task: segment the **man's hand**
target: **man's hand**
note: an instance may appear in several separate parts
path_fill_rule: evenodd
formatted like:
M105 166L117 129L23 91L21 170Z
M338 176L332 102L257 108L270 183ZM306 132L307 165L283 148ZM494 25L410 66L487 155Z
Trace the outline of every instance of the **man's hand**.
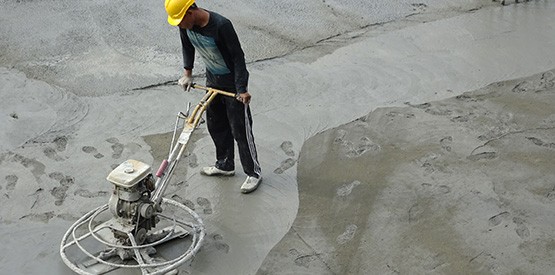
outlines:
M243 93L241 93L237 94L237 100L245 104L246 105L250 103L251 99L251 95L247 92Z
M185 90L183 91L189 92L193 83L193 79L192 76L182 76L178 81L178 85L179 85Z

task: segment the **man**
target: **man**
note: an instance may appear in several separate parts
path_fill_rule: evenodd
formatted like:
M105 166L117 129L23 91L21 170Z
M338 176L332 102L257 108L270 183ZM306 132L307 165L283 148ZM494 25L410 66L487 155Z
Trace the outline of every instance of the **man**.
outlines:
M192 84L192 71L196 50L203 59L206 66L206 86L238 94L236 98L220 95L215 98L207 108L207 126L216 148L216 162L214 166L201 168L201 174L208 176L233 176L235 167L234 162L234 139L237 143L240 159L243 169L247 177L241 187L241 192L246 193L254 191L259 185L262 179L252 132L252 119L249 104L252 98L247 89L249 74L246 67L243 51L236 33L230 21L226 18L216 13L197 7L194 0L164 0L169 24L178 27L180 32L184 63L184 76L178 80L178 84L188 91Z

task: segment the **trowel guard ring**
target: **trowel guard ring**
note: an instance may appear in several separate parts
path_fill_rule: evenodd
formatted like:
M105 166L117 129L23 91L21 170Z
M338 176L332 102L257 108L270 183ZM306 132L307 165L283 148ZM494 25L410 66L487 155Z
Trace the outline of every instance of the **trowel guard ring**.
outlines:
M165 219L173 224L165 237L146 245L139 245L132 240L132 245L123 245L116 243L107 242L98 236L98 232L102 230L111 229L114 224L109 221L104 222L99 225L93 226L99 223L96 219L100 214L108 210L108 204L103 205L87 213L74 223L63 236L60 246L60 254L63 261L70 269L79 274L97 274L84 268L82 264L76 262L68 257L68 251L76 248L82 252L89 261L93 261L106 266L113 270L119 268L141 270L141 273L146 275L165 274L174 270L192 258L199 250L204 240L206 234L204 224L201 218L192 210L186 206L171 199L163 198L162 203L166 209L168 207L173 207L177 212L171 217L159 213L160 218ZM170 239L180 240L182 232L177 232L175 228L183 228L183 226L189 228L188 234L192 235L192 240L189 242L182 241L184 252L178 256L169 260L152 262L148 262L144 255L150 249ZM82 243L87 240L94 240L102 244L106 245L107 249L123 249L132 254L135 259L134 263L111 262L104 259L97 255L93 255ZM193 222L186 222L176 217L183 217L188 215L193 218Z

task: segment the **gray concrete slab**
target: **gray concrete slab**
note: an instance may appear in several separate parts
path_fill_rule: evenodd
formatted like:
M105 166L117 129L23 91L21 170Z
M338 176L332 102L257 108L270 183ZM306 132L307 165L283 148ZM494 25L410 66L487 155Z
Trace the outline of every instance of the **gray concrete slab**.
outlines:
M350 123L320 133L304 142L298 161L299 211L290 230L268 255L258 274L549 274L554 269L553 254L555 212L552 207L555 200L553 160L555 156L553 139L555 135L555 71L551 70L531 77L493 83L484 88L448 99L403 107L380 108Z
M464 127L453 129L452 114L468 115L474 109L493 107L492 119L481 124L484 128L501 121L507 124L492 133L517 130L526 120L512 121L495 101L481 107L470 101L444 100L500 82L502 86L488 86L494 94L515 83L502 82L549 71L554 67L555 5L547 0L504 6L488 1L425 1L417 5L404 1L359 2L229 2L208 3L204 5L230 17L235 22L249 60L255 136L265 179L260 189L247 197L238 191L244 175L223 179L205 179L198 174L200 166L214 162L213 147L205 129L201 126L166 195L193 207L205 221L208 232L206 244L193 262L182 267L181 273L215 274L372 272L375 263L382 273L409 273L413 270L398 262L406 258L415 265L414 272L454 272L470 268L478 273L541 273L552 265L544 259L553 253L550 245L537 244L552 237L543 230L550 222L540 222L541 215L525 216L548 204L532 195L521 196L513 206L494 205L486 196L498 194L474 181L466 182L468 190L456 185L444 196L445 182L462 176L458 170L449 175L440 167L460 156L468 156L462 148L477 148L476 136L487 129L461 134L445 133L448 129L464 131ZM201 94L184 94L173 83L180 73L179 43L176 30L166 25L163 9L158 4L129 1L76 3L65 1L4 1L0 10L0 95L0 194L0 242L10 248L0 254L2 274L71 273L56 253L62 235L81 215L107 202L110 186L104 178L117 165L130 157L157 166L167 152L176 112L184 110L187 101L198 102ZM310 173L318 171L314 154L326 152L328 147L317 142L342 124L365 116L375 108L413 106L375 111L367 124L383 128L380 136L383 140L391 130L387 119L400 119L395 127L404 128L412 112L423 127L406 129L407 140L397 138L394 146L415 146L425 141L433 155L413 155L390 165L405 172L388 174L352 164L353 174L324 186L329 192L320 196ZM308 226L315 206L333 207L343 214L360 206L360 201L348 194L364 188L363 197L375 206L352 218L368 219L368 224L349 222ZM484 216L473 220L465 197L453 208L462 209L459 216L428 211L441 206L453 206L441 198L461 198L466 191L473 193ZM469 241L462 219L496 231L489 240L496 249L480 251L481 245ZM465 169L489 160L486 173L499 173L515 160L502 154L508 144L494 158L482 160L463 159ZM522 150L549 150L549 132L524 137ZM384 145L345 125L354 149ZM520 247L507 250L511 256L494 258L507 240L519 241ZM548 100L551 92L528 92L532 104ZM535 194L543 194L550 176L547 172L534 186ZM453 234L453 242L439 250L433 230L439 231L440 241ZM370 240L358 250L341 250L354 240ZM503 177L491 174L488 178L495 187L504 187ZM374 173L348 180L365 171L380 174L384 180L373 186ZM391 198L390 189L405 204L389 205L383 201ZM429 135L432 120L446 121ZM528 111L517 107L510 112L525 117ZM420 243L418 229L431 230ZM524 180L537 170L520 170ZM377 244L382 245L379 256L371 249ZM532 258L540 264L533 266L524 262ZM528 251L530 255L514 261L515 257ZM196 79L202 81L200 61ZM477 232L476 239L484 240L484 232ZM340 193L339 200L333 203L332 195ZM446 220L460 224L441 226ZM321 158L335 164L336 158ZM473 189L486 195L475 196ZM454 248L465 251L454 255ZM443 147L452 147L451 155ZM441 115L448 108L453 113ZM539 208L523 207L528 203ZM412 222L407 225L408 211Z

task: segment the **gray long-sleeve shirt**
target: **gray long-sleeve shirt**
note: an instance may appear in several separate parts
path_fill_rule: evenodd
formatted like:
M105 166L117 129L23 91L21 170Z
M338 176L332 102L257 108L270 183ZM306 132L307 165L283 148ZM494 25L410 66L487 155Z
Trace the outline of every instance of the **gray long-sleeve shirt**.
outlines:
M195 56L195 50L199 52L204 61L206 68L207 85L230 91L242 93L247 91L249 73L246 68L244 53L242 49L237 35L230 20L214 12L208 11L210 15L208 24L203 27L194 26L192 30L180 29L180 33L182 45L184 65L184 69L192 69Z

